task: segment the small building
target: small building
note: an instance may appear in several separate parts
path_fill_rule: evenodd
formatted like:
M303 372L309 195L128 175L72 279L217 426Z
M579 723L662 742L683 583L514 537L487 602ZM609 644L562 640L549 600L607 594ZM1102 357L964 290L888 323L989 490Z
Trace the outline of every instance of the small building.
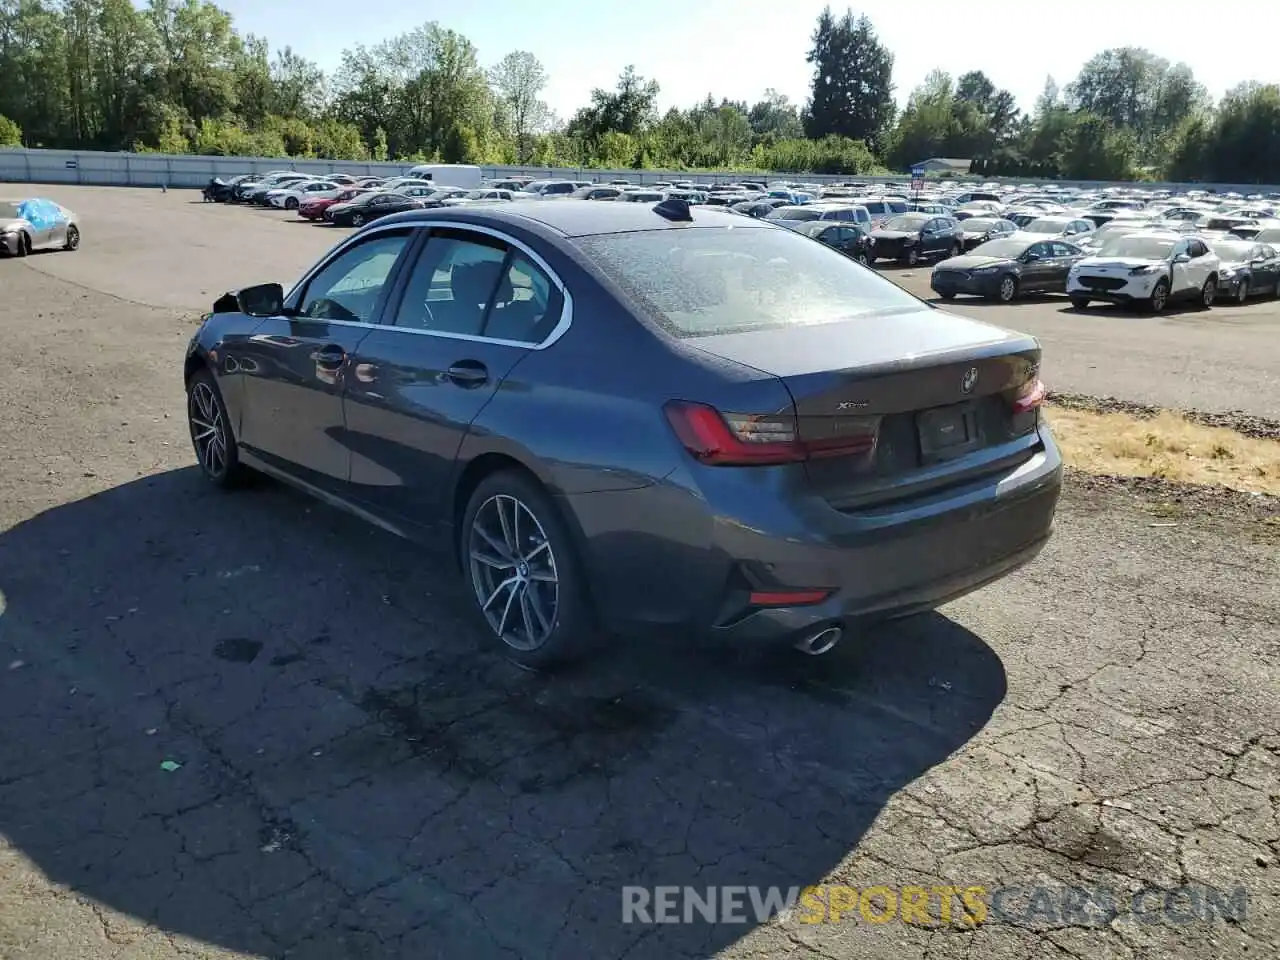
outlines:
M968 159L948 158L929 158L913 165L913 167L922 167L926 173L934 173L960 175L967 175L970 171L972 161Z

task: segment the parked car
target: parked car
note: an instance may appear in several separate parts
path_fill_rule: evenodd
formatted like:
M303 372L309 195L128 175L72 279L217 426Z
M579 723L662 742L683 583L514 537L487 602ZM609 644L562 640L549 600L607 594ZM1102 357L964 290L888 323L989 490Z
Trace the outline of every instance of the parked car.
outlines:
M298 209L299 217L313 221L325 218L326 211L331 207L341 203L349 202L366 193L372 192L365 188L352 186L337 193L311 196L302 201Z
M1020 232L1048 237L1065 239L1070 241L1087 234L1096 229L1096 225L1089 219L1067 215L1050 215L1041 217L1019 227Z
M611 201L616 199L622 191L621 187L599 184L595 184L578 188L569 195L574 198L581 199Z
M297 210L305 199L314 196L337 195L343 191L343 186L331 180L307 180L268 191L265 198L268 205L288 210Z
M337 226L361 227L377 219L396 213L422 208L422 200L391 192L375 191L357 197L347 202L329 207L324 214L326 220Z
M995 217L971 217L960 222L962 250L968 251L991 240L1010 235L1017 231L1016 226L1010 221Z
M944 260L936 265L931 276L931 288L946 300L961 294L970 294L1009 303L1021 294L1065 292L1067 277L1072 266L1085 256L1084 251L1065 241L1046 239L1037 235L1016 234L991 240L963 255Z
M1238 303L1243 303L1252 296L1280 297L1280 252L1270 245L1251 241L1230 239L1209 242L1210 247L1220 260L1218 279L1219 292Z
M512 202L516 195L510 190L491 188L481 188L467 192L460 196L446 198L442 201L441 206L462 206L481 203Z
M258 175L248 174L225 179L217 177L211 178L207 185L202 189L202 196L205 202L229 202L233 197L236 187L243 184L247 185L257 181Z
M872 231L872 262L883 259L894 260L910 265L915 265L925 259L939 258L959 255L963 246L963 232L959 222L948 216L936 216L920 213L908 213L889 219L883 226Z
M456 559L478 620L509 657L534 667L577 654L601 634L690 629L739 645L789 642L809 655L829 651L852 625L932 608L999 578L1033 558L1048 539L1061 485L1062 460L1039 410L1045 396L1037 340L931 307L819 242L724 212L670 200L655 204L521 202L413 212L382 220L349 237L304 274L289 293L273 282L221 296L190 342L184 368L190 432L198 465L211 483L231 487L250 469L264 471Z
M1194 300L1205 308L1212 306L1217 292L1220 261L1202 238L1171 232L1145 232L1118 237L1108 241L1098 253L1077 262L1068 275L1067 292L1075 309L1084 309L1093 301L1142 305L1154 313L1162 312L1171 300Z
M242 202L259 205L268 205L267 195L273 190L282 189L309 180L305 175L291 173L265 178L247 187L237 188L236 196Z
M826 220L798 221L792 219L773 222L823 243L865 265L870 264L871 254L871 246L868 232L855 223Z
M812 220L844 221L857 223L867 230L871 228L872 218L866 207L858 204L821 201L803 205L785 205L777 207L766 215L766 219L775 220L807 221Z
M564 197L568 197L580 188L578 184L573 181L565 180L537 180L525 184L521 189L521 193L541 199Z
M38 250L52 249L77 250L82 240L78 219L72 211L47 198L26 198L13 200L0 200L0 255L25 256Z

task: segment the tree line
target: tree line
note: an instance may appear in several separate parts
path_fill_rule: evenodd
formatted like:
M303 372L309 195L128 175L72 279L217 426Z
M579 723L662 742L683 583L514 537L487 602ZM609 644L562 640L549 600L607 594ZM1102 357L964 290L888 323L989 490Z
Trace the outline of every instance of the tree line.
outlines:
M1244 83L1215 104L1189 68L1138 48L1115 48L1096 54L1064 88L1050 80L1030 113L978 69L955 78L936 70L897 109L893 79L894 58L864 15L821 13L807 54L814 75L808 101L801 105L770 89L754 104L709 96L690 107L658 110L659 84L627 66L613 89L597 89L572 117L557 118L542 99L548 72L532 53L514 50L486 70L475 47L464 35L433 22L373 46L354 45L329 74L291 49L237 30L230 15L207 0L150 0L140 9L129 0L0 0L0 145L154 152L582 167L755 170L863 175L903 169L930 156L972 159L975 173L995 176L1267 182L1280 179L1280 86Z

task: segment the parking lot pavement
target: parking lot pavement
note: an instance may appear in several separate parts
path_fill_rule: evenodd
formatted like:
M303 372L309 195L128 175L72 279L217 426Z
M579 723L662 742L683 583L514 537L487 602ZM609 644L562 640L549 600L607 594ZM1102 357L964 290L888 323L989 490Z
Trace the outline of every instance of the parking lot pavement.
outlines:
M94 291L90 282L135 284L158 304L184 301L201 264L147 272L87 241L82 251L0 263L0 320L10 365L0 384L0 592L0 956L22 960L206 957L304 958L820 956L826 958L1267 957L1280 951L1280 595L1276 526L1227 500L1212 510L1074 483L1064 497L1056 537L1032 567L935 614L876 629L824 659L684 647L673 638L617 648L610 657L559 676L524 674L486 651L449 572L413 547L269 483L233 496L206 490L195 473L185 434L180 364L191 321ZM837 922L808 924L812 911L767 923L622 924L623 886L838 886L983 886L995 908L984 924L869 923L858 906ZM310 232L249 211L224 211L240 227L205 254L220 286L237 283L235 259L280 257L279 231ZM1146 922L1064 907L1069 888L1185 891L1146 900ZM157 219L136 229L139 263L161 263L169 240ZM1215 919L1201 885L1248 904ZM221 223L222 210L178 213Z
M1280 301L1259 301L1243 307L1225 306L1206 312L1182 307L1158 318L1101 306L1082 314L1074 312L1063 297L1044 297L1008 305L991 304L971 298L957 298L946 308L1038 336L1045 348L1045 381L1057 392L1110 396L1158 405L1212 411L1240 410L1280 419ZM32 264L53 276L136 302L195 312L207 309L217 295L233 287L273 280L288 285L323 252L347 234L346 230L308 223L285 211L201 203L198 192L50 186L34 187L76 211L83 220L87 257L37 257ZM877 269L915 295L930 300L929 266L909 270L884 263Z

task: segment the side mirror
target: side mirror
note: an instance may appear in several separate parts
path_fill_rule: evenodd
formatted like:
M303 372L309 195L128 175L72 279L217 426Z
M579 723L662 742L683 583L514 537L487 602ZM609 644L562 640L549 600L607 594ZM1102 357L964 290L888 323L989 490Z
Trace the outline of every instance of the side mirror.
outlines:
M1037 254L1031 253L1026 253L1021 258L1022 263L1029 263L1038 261L1042 258Z
M240 289L234 294L239 311L249 316L260 317L279 316L284 310L284 289L279 283L266 283Z
M1191 259L1189 254L1184 253L1178 255L1173 258L1173 263L1180 264L1189 263Z

